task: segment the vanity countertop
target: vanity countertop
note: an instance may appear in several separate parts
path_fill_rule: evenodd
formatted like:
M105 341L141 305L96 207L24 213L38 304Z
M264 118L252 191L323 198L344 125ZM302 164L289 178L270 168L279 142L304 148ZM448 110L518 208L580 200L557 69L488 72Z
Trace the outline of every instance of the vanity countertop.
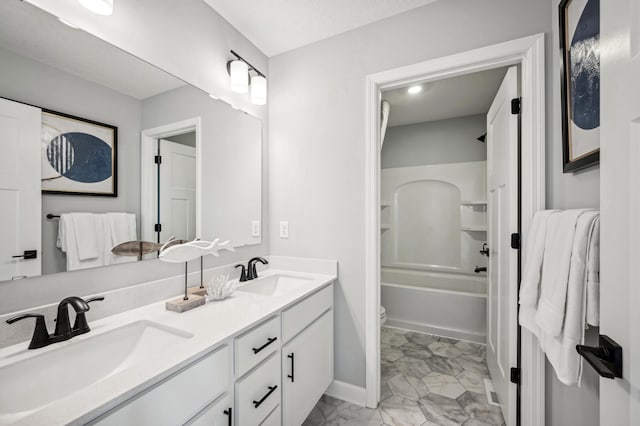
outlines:
M67 396L26 415L22 414L14 424L15 418L0 417L0 424L33 425L52 424L83 424L110 410L146 388L160 381L196 360L233 336L239 334L311 294L327 286L336 279L335 275L294 272L287 270L270 269L260 274L261 278L279 274L307 278L299 287L280 295L266 295L237 291L227 300L212 302L184 313L178 313L166 310L164 301L152 304L94 321L88 316L91 332L60 343L36 350L27 350L27 341L0 350L0 368L67 345L73 345L83 340L134 322L145 320L193 334L191 338L186 339L181 344L167 347L152 358L134 368L125 369L98 381L76 393ZM46 380L48 372L42 371L42 380ZM11 383L2 383L3 387L11 388Z

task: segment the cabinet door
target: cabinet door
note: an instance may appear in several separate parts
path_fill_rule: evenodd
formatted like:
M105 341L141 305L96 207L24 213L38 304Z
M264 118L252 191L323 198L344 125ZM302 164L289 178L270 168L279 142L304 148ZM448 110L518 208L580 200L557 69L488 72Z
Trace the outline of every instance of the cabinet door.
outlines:
M282 357L283 367L283 398L284 424L294 426L302 424L317 402L333 380L333 309L326 312L283 347Z
M205 408L186 424L188 426L229 426L233 425L233 415L234 413L231 404L230 397L226 394Z

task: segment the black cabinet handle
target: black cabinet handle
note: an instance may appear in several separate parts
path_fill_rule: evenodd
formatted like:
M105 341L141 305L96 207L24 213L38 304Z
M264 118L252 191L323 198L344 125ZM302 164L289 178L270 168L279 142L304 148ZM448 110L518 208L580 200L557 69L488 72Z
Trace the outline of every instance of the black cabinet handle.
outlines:
M36 259L37 257L37 250L25 250L22 255L15 255L11 257L14 258L21 258L26 260L27 259Z
M289 378L290 378L292 383L294 382L294 366L295 362L294 357L294 353L292 353L287 356L291 361L291 374L286 376Z
M269 386L268 389L269 389L268 393L263 396L259 401L253 401L254 407L254 408L258 408L277 388L277 385L273 385L275 386Z
M223 411L224 414L228 416L228 426L232 426L233 425L232 412L232 407L227 408L229 409Z
M277 340L277 337L272 337L274 338L268 338L266 343L260 347L258 348L252 348L254 354L257 354L274 342Z

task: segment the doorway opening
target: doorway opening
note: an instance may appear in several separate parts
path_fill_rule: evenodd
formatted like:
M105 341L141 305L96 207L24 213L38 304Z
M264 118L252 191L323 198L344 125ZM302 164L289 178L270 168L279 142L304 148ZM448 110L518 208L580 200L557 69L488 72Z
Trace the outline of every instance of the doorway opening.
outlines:
M505 247L513 232L525 238L533 214L544 207L544 36L537 35L367 76L367 244L366 267L366 406L376 407L386 392L380 373L380 349L390 349L381 345L381 301L389 300L387 314L389 325L414 327L415 336L429 336L418 331L439 335L455 330L460 341L482 341L483 329L430 323L422 315L420 302L413 296L403 299L390 294L400 288L416 291L405 284L419 275L437 272L432 284L445 284L448 289L430 288L431 294L422 300L432 304L434 294L450 296L471 295L470 291L451 292L451 286L471 285L467 283L439 282L444 272L461 272L479 282L475 269L487 268L498 289L517 289L517 251ZM494 101L493 118L486 121L488 137L499 135L508 142L488 143L486 173L496 175L486 181L485 197L463 189L452 181L451 176L471 173L449 172L450 178L422 175L423 169L402 184L402 178L395 176L391 185L386 175L398 175L383 168L382 122L381 105L385 95L397 90L407 91L414 86L430 87L439 82L508 68L515 79L515 92L500 89ZM508 295L489 294L486 301L504 296L505 303L499 314L487 307L485 317L489 338L494 337L495 372L504 380L503 386L496 386L507 425L517 425L518 386L510 381L510 368L521 368L521 392L528 402L522 413L523 423L544 418L544 360L534 340L523 334L521 348L522 364L517 363L517 290ZM510 108L513 93L521 102L521 147L520 216L518 212L518 172L517 127L507 124L508 114L498 114L502 108ZM446 341L448 348L435 338L425 345L432 354L439 351L440 357L456 345L456 341ZM487 266L483 266L479 256L484 242L489 242L492 228L496 234L494 244L503 245L491 247ZM441 215L442 225L427 227L416 217ZM452 302L440 301L429 311L456 310ZM423 238L412 238L412 222L423 230ZM434 232L439 234L426 248L418 244ZM474 309L469 308L462 313L448 317L459 322ZM492 198L497 210L512 212L506 215L491 215ZM417 201L426 195L440 207L429 208L430 203ZM408 317L409 303L414 303L417 318ZM409 345L405 350L417 349L416 343L403 336ZM474 301L473 297L455 300L460 304ZM405 280L401 283L384 283L388 279ZM513 267L501 271L505 261ZM520 68L520 93L516 67ZM476 181L483 181L481 169ZM482 308L476 308L477 315L482 315ZM515 175L515 181L503 178ZM456 232L458 238L446 238ZM509 205L499 205L506 199ZM441 206L450 206L450 212Z
M141 210L142 240L160 243L165 242L171 237L181 240L192 240L200 236L200 217L198 208L200 185L199 181L201 162L200 149L201 132L200 117L190 119L150 129L143 130L141 139L142 203Z

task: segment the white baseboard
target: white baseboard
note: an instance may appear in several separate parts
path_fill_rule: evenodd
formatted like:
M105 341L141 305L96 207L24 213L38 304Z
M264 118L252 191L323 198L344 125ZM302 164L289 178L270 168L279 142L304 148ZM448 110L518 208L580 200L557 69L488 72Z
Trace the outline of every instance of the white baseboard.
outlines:
M364 387L359 387L342 381L334 380L325 393L329 396L363 407L366 406L366 391Z

